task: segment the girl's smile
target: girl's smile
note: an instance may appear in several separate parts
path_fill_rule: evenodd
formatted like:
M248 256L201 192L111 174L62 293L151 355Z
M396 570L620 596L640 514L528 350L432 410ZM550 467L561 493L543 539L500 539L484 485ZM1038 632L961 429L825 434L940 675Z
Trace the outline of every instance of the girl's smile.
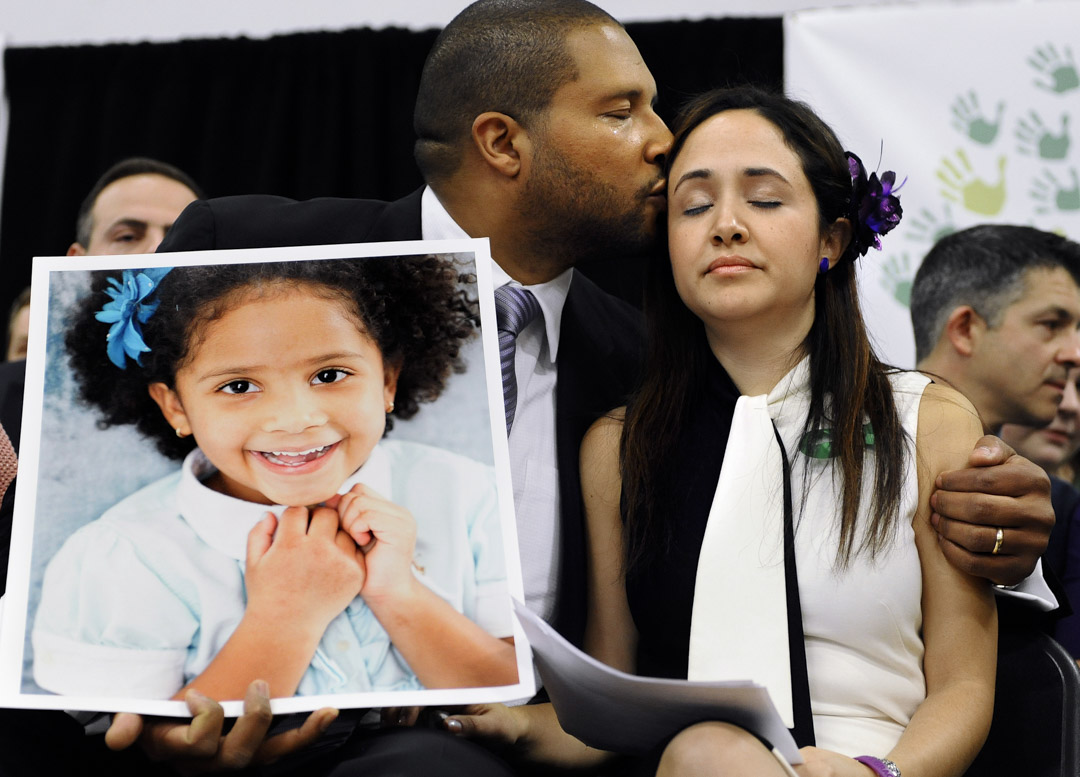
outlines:
M316 286L281 283L245 293L236 305L195 333L189 357L177 371L175 391L158 382L150 390L170 424L182 434L193 434L198 446L219 471L207 484L234 497L265 504L312 505L328 499L364 463L384 433L386 413L394 398L398 369L385 367L379 347L362 329L350 307L336 295Z
M297 471L303 466L321 459L327 453L338 443L309 449L305 451L250 451L255 455L261 458L273 466L285 467Z

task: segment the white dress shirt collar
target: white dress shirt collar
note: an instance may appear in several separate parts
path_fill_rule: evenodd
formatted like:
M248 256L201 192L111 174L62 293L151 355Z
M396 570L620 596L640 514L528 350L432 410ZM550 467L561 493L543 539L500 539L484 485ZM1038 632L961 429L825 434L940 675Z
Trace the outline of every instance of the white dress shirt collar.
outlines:
M492 257L492 269L493 289L511 283L521 286L533 293L540 306L543 317L549 355L554 364L557 360L562 312L573 277L573 267L567 270L555 278L544 283L525 286L513 279L498 263L497 257ZM457 239L470 237L451 217L430 187L425 187L421 202L422 238L426 239Z
M216 469L199 449L195 449L185 458L182 468L181 480L177 493L177 505L182 516L203 541L215 549L241 562L245 560L248 533L269 511L280 517L286 506L281 505L265 505L246 501L223 494L204 485L203 481L215 473ZM384 451L377 444L363 466L346 480L337 492L344 493L357 483L363 483L389 499L391 495L391 464Z

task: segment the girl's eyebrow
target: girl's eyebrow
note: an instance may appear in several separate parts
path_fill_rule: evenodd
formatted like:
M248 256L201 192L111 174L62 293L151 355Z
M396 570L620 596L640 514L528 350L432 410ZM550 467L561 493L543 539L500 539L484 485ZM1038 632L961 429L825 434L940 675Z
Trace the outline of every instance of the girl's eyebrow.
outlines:
M253 374L268 368L267 364L248 364L219 367L214 368L213 372L204 373L199 379L204 380L216 379L227 376L247 374ZM313 366L348 359L365 359L365 355L359 352L349 351L338 351L324 354L320 354L303 361L302 365Z
M774 177L785 183L790 183L780 172L772 168L764 167L751 167L745 168L742 172L743 176L748 178L767 177ZM679 186L687 180L698 179L708 179L712 177L712 171L708 169L698 169L689 171L680 177L671 191L673 193L678 190Z

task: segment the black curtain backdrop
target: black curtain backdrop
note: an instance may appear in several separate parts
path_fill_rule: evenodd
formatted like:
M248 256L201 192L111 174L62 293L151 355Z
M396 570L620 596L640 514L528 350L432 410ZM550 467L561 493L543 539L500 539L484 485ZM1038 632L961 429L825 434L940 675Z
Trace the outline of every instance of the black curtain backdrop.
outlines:
M176 43L7 49L4 60L10 119L0 224L0 311L5 311L30 278L31 256L63 254L73 239L75 215L82 199L103 170L123 157L145 155L173 163L193 176L211 196L247 193L273 193L301 199L319 196L397 198L421 185L412 157L412 109L422 65L437 32L390 29L287 35L264 40L234 39L195 40ZM780 18L629 24L627 28L656 78L661 96L660 112L668 121L686 97L714 86L747 82L782 87L782 30ZM639 286L640 262L582 268L612 291L635 301Z

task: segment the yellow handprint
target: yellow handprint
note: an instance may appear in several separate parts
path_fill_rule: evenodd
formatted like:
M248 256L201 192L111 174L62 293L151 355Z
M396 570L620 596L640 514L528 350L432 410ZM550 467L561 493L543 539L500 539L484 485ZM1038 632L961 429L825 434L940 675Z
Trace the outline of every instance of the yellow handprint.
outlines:
M975 176L975 172L964 150L959 148L955 154L956 163L946 157L942 159L941 165L936 174L945 187L941 191L942 196L954 202L962 203L967 210L981 215L992 216L1001 212L1006 198L1005 175L1006 156L998 157L998 180L996 184L991 184Z

